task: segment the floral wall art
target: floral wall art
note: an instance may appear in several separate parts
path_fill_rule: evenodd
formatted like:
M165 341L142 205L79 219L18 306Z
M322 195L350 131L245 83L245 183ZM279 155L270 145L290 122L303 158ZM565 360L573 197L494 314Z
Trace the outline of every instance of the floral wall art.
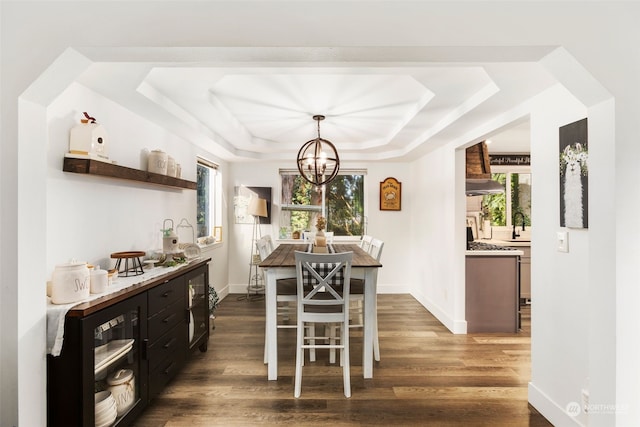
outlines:
M266 199L267 203L267 217L259 217L259 224L271 224L271 187L264 187L246 186L242 185L234 188L235 192L233 201L234 207L235 224L254 224L254 217L248 213L248 208L251 198L257 198Z
M571 228L588 228L588 149L587 118L568 124L559 128L560 170L560 226Z

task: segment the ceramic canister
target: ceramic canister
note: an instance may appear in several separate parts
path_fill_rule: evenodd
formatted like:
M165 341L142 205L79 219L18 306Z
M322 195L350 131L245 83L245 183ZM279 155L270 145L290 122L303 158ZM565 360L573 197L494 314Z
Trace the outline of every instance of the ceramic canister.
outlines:
M176 167L176 163L175 159L171 156L167 156L167 171L166 173L168 176L175 177L177 172Z
M71 261L70 263L57 265L53 273L52 282L51 296L53 304L66 304L80 301L89 297L90 291L90 273L86 263Z
M132 406L135 401L135 378L131 369L120 369L109 375L107 378L108 389L112 394L116 402L117 411L117 415L121 416Z
M107 270L103 270L96 268L90 272L90 293L97 294L102 293L106 291L108 287L108 274Z
M167 153L161 150L154 150L149 153L148 158L148 171L154 173L166 175L167 173L167 169L168 157Z

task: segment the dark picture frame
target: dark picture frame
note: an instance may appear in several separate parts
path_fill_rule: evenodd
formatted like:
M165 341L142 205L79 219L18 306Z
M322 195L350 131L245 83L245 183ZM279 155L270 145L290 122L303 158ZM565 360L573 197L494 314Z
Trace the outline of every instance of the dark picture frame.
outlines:
M271 224L272 192L272 187L239 186L235 187L234 202L234 216L236 224L254 224L254 217L247 212L249 201L252 197L257 198L265 199L267 203L267 217L259 217L259 224Z
M588 128L587 117L580 120L566 125L559 128L559 160L560 212L560 226L570 228L588 228Z

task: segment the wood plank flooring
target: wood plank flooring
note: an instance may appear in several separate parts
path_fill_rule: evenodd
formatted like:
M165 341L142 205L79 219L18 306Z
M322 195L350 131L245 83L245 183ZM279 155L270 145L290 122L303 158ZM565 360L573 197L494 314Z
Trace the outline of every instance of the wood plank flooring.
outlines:
M319 351L317 363L305 363L301 399L293 398L293 382L295 351L295 330L279 330L279 376L277 381L267 381L267 369L263 362L264 328L264 301L238 300L237 295L228 295L216 310L215 328L211 333L208 353L196 352L183 370L151 404L136 422L135 427L264 426L285 425L312 426L551 426L527 401L527 383L530 378L530 323L527 310L523 317L523 330L517 334L489 334L453 335L410 295L379 295L379 326L381 361L374 364L374 379L363 380L361 362L362 330L351 331L352 398L348 399L343 396L341 367L328 364L328 355Z

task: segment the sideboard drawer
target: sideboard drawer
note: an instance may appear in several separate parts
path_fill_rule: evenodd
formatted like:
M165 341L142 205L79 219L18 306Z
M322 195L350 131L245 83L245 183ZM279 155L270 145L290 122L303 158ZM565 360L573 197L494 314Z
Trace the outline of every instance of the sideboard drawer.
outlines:
M149 371L149 397L150 399L156 396L164 387L178 372L183 365L186 359L186 353L182 351L183 352L174 352L169 358L164 360L154 369Z
M153 343L164 334L180 323L186 335L187 331L187 313L185 299L178 299L164 309L152 315L148 320L148 332L149 342Z
M183 350L187 345L187 331L183 324L179 324L162 336L148 347L149 370L152 371L157 367L159 363L168 358L174 353Z
M160 311L177 300L185 297L184 278L181 277L173 279L154 288L148 291L148 313L152 314Z

